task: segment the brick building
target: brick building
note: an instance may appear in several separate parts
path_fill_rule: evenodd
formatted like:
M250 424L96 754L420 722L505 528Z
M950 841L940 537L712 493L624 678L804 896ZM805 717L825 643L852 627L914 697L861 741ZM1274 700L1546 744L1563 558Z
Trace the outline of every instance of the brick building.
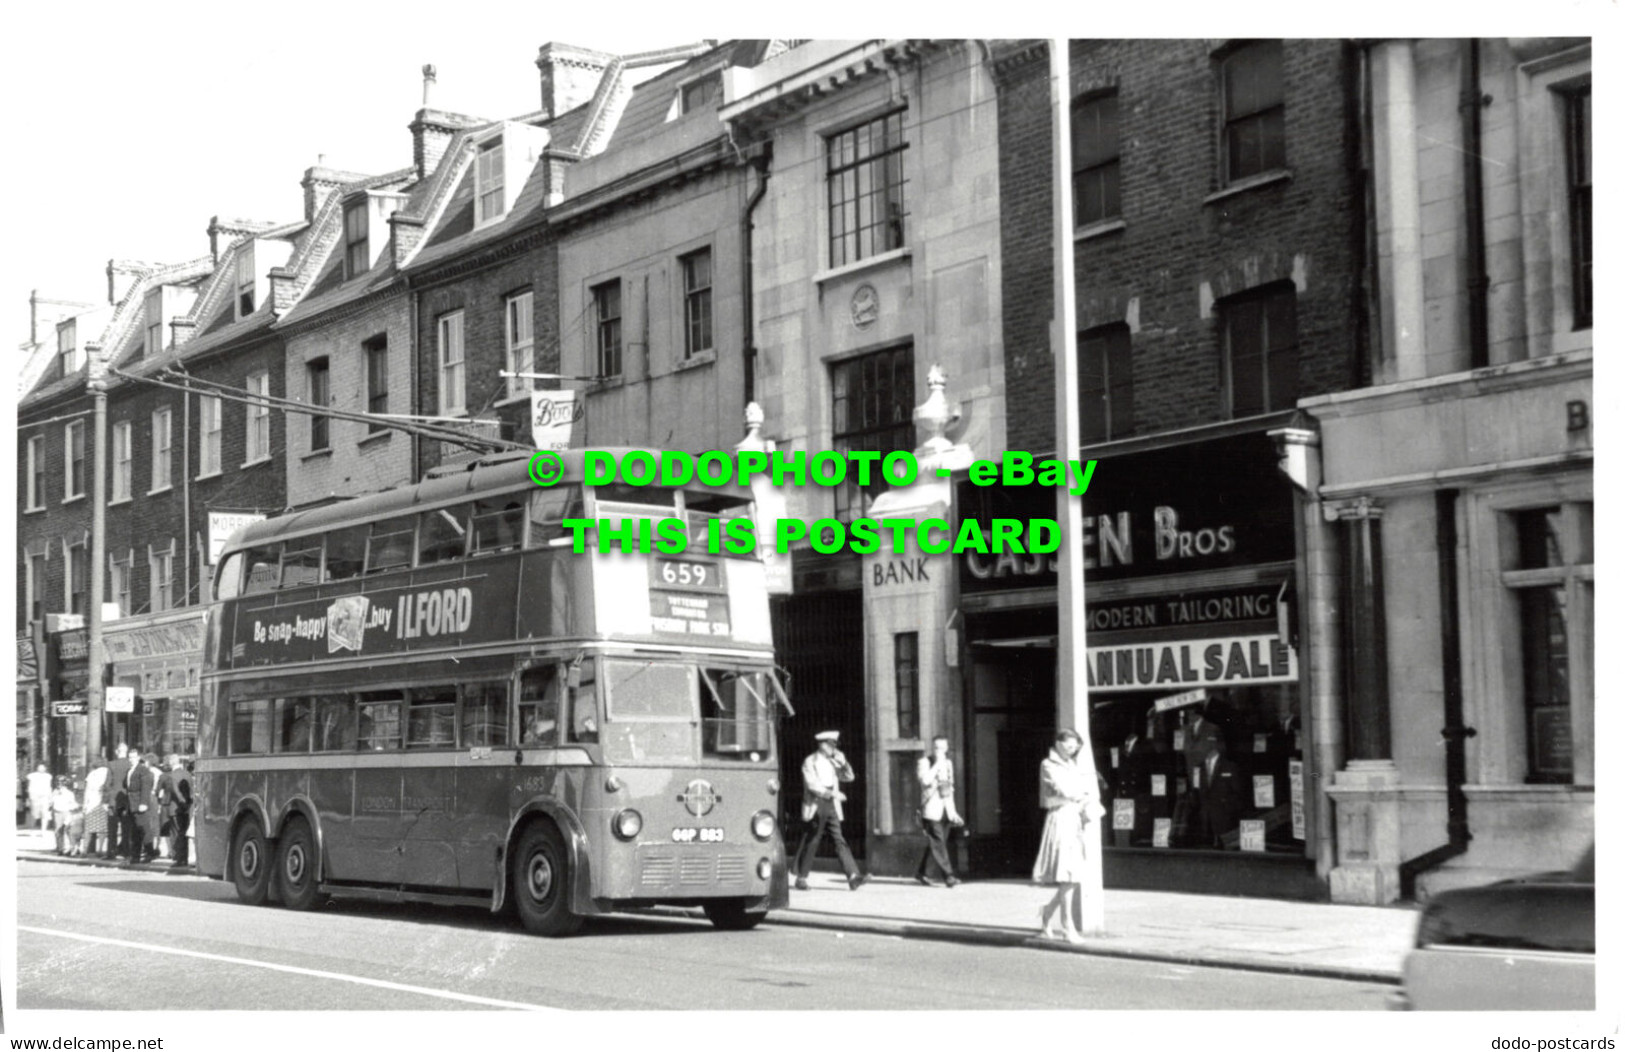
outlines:
M411 209L413 188L423 186L414 167L373 178L314 167L305 176L308 234L301 250L285 268L297 304L275 324L286 345L283 387L294 399L354 414L405 414L410 412L407 377L410 369L410 302L398 270L392 216ZM412 480L409 436L377 423L293 414L287 422L288 440L282 452L288 481L287 505L297 508L379 490Z
M1073 41L1068 92L1077 308L1083 449L1064 454L1099 460L1085 503L1090 735L1114 811L1106 859L1107 883L1317 896L1323 885L1330 800L1315 788L1340 734L1334 710L1307 705L1321 674L1316 640L1295 630L1307 559L1298 537L1305 500L1277 466L1277 445L1294 422L1297 399L1350 388L1362 375L1365 318L1357 49L1343 41L1138 41ZM1018 872L1031 861L1039 829L1030 798L1038 763L1055 728L1054 565L1045 559L993 560L971 555L957 567L966 649L973 859L988 870ZM1004 344L1011 448L1054 451L1052 143L1048 48L1042 42L996 43ZM1050 514L1053 493L960 486L961 515ZM1200 791L1218 751L1244 790L1236 816L1211 813Z
M467 117L448 140L411 221L421 226L420 239L403 266L416 320L413 394L419 413L451 419L474 434L529 442L533 379L501 377L501 372L559 372L558 253L547 229L548 210L563 201L568 168L604 149L629 101L635 75L659 71L705 49L699 45L629 56L616 56L550 43L538 55L542 108L511 120L481 121ZM468 458L466 449L438 442L419 442L415 462L420 473L446 461Z
M728 72L753 67L785 48L781 41L738 41L713 48L635 86L602 153L575 163L565 175L565 198L547 213L557 257L561 327L558 333L560 372L595 379L580 388L585 407L579 440L586 445L640 445L696 451L728 448L738 439L748 398L747 231L752 191L766 181L750 179L751 164L730 144L717 112Z

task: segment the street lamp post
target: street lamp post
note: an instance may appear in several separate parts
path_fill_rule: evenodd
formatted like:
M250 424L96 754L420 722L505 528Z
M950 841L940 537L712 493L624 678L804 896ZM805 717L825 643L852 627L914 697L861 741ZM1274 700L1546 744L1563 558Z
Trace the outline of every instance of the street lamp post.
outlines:
M1078 351L1073 250L1073 204L1071 194L1070 85L1069 40L1062 38L1050 41L1054 175L1053 186L1055 301L1052 341L1055 353L1057 455L1064 460L1076 457L1081 446ZM1092 782L1097 782L1091 734L1087 679L1082 662L1086 655L1082 501L1064 488L1057 488L1058 518L1062 541L1058 568L1057 725L1073 727L1083 740L1078 757ZM1083 883L1083 933L1098 934L1104 929L1102 876L1098 861L1104 844L1099 821L1087 824L1088 850L1096 864L1089 868L1090 879Z
M102 626L102 601L104 593L105 535L106 431L107 406L105 365L99 344L87 344L87 385L93 399L90 562L89 573L89 598L87 604L87 661L86 772L101 758L104 702L104 644Z

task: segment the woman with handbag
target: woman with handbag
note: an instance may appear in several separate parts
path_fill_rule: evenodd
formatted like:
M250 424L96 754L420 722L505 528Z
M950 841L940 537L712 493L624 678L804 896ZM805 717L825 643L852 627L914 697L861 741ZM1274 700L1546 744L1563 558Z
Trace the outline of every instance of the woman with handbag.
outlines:
M1099 886L1101 865L1101 819L1105 812L1101 803L1092 764L1080 762L1081 737L1069 728L1058 732L1053 748L1041 766L1041 798L1047 812L1040 846L1032 874L1034 883L1057 886L1056 896L1040 911L1041 937L1079 943L1086 933L1096 933L1104 928L1103 904L1093 897L1086 906L1081 885ZM1060 917L1059 931L1053 926L1058 913Z

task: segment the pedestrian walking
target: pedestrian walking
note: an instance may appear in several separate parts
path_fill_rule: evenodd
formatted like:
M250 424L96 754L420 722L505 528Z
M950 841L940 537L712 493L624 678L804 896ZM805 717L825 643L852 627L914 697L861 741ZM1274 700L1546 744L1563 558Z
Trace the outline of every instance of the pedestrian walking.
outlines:
M1069 728L1058 732L1054 746L1041 766L1041 795L1046 814L1040 847L1032 875L1034 883L1057 886L1056 896L1040 911L1041 937L1079 942L1086 932L1096 932L1104 928L1103 905L1093 895L1086 904L1081 885L1099 886L1101 874L1101 819L1104 815L1092 763L1080 761L1081 737ZM1053 925L1059 915L1059 930Z
M48 772L46 764L42 763L27 776L27 792L31 820L41 832L47 829L50 816L53 781L52 777Z
M183 867L189 865L189 843L188 834L193 796L188 767L184 759L175 756L172 766L171 777L174 801L174 838L171 851L173 867Z
M108 763L99 759L86 777L83 802L84 814L84 828L80 846L80 855L96 853L99 847L105 849L109 839L109 810L106 799L106 790L109 774Z
M918 760L917 771L922 801L919 816L928 841L915 874L916 883L933 887L927 868L934 863L949 889L960 883L954 873L947 845L950 830L965 825L954 805L955 778L953 761L948 757L949 743L947 738L939 735L933 738L930 753Z
M805 760L802 766L804 789L802 819L806 825L795 862L797 890L808 890L806 876L825 836L831 838L850 889L855 890L870 880L869 875L860 872L840 828L844 817L842 806L845 795L839 788L840 784L855 781L856 776L847 760L837 747L839 731L823 731L814 736L818 746Z

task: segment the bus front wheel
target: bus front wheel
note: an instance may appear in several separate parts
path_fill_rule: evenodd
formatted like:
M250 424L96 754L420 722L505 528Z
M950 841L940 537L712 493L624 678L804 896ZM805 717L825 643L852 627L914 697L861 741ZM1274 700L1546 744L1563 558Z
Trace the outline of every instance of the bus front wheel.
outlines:
M565 936L579 930L585 918L570 911L570 876L568 851L560 835L550 824L538 822L530 826L522 835L514 859L512 877L512 897L521 921L527 931L546 936Z
M307 910L320 906L326 898L319 892L317 853L313 834L308 823L302 818L292 818L278 842L276 873L280 900L286 907L296 910Z
M739 902L704 903L704 912L715 928L726 931L741 931L753 929L767 917L766 911L748 912Z
M272 869L272 857L269 843L258 819L251 816L241 821L232 840L231 861L232 879L239 899L246 904L257 906L266 903Z

